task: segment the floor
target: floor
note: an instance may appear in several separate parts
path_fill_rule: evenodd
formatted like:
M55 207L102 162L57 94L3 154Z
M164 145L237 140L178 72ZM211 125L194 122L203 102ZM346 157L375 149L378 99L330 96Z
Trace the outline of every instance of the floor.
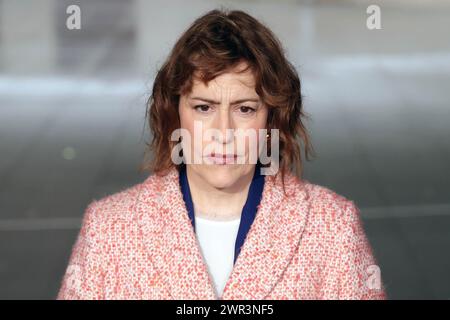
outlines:
M145 124L145 105L155 73L178 36L195 18L210 9L222 6L245 10L266 23L279 37L285 46L288 57L297 68L302 79L305 108L312 120L308 123L317 157L306 164L304 177L314 183L326 186L355 201L361 211L366 231L381 269L389 299L450 299L450 293L450 85L450 44L448 40L450 5L445 1L380 1L382 30L369 30L366 26L368 1L248 1L184 1L105 0L86 1L66 0L0 0L0 299L54 299L80 226L82 214L89 202L142 181L147 174L138 172L148 135ZM76 3L81 9L81 30L66 29L66 7Z

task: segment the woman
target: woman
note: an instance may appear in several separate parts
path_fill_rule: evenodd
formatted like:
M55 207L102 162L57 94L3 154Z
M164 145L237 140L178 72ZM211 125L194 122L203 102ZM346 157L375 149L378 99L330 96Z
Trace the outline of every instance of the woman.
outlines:
M91 203L85 213L81 230L71 256L57 299L381 299L385 297L375 262L354 202L326 188L301 179L302 161L299 139L303 144L306 158L313 152L304 124L299 76L284 55L281 44L268 28L244 12L213 10L195 21L176 43L166 62L157 74L148 107L149 123L153 137L150 149L154 157L143 166L153 172L144 182ZM239 130L257 134L256 146L254 136L236 134Z

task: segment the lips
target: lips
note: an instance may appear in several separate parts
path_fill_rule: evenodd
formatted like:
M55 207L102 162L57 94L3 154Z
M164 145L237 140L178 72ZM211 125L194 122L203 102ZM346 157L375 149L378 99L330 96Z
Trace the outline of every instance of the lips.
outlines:
M214 163L217 164L223 164L236 163L236 160L238 156L235 154L217 154L213 152L207 157Z
M235 154L216 154L213 152L208 156L212 157L223 158L237 158L237 155Z

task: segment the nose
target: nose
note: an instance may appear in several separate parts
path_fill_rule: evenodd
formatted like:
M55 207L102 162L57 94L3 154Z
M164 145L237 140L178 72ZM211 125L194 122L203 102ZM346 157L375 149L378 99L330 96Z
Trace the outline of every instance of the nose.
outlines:
M216 127L220 132L219 138L218 136L214 137L214 139L218 142L222 144L227 144L232 142L234 135L233 130L234 132L234 127L233 120L228 111L228 108L222 108L220 111L216 120Z

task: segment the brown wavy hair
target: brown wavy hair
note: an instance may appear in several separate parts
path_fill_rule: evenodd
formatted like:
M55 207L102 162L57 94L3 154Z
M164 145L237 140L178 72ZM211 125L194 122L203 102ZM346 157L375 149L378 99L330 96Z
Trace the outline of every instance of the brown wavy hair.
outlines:
M255 76L255 90L268 108L267 129L279 129L279 167L284 187L284 177L288 170L301 178L303 171L301 148L303 144L306 159L309 160L314 151L309 136L302 119L309 118L303 110L300 79L293 65L286 59L283 48L278 38L263 24L245 12L238 10L215 9L198 18L181 36L174 46L167 59L159 70L154 81L152 93L148 100L146 116L152 136L151 144L147 143L146 155L153 154L152 158L143 162L140 168L141 171L147 170L162 176L175 165L179 171L181 165L174 164L171 160L171 152L178 142L170 140L172 131L181 127L178 109L180 95L187 94L191 91L194 78L198 78L206 84L217 76L233 69L241 62L245 61ZM270 155L270 141L268 141L268 151Z

